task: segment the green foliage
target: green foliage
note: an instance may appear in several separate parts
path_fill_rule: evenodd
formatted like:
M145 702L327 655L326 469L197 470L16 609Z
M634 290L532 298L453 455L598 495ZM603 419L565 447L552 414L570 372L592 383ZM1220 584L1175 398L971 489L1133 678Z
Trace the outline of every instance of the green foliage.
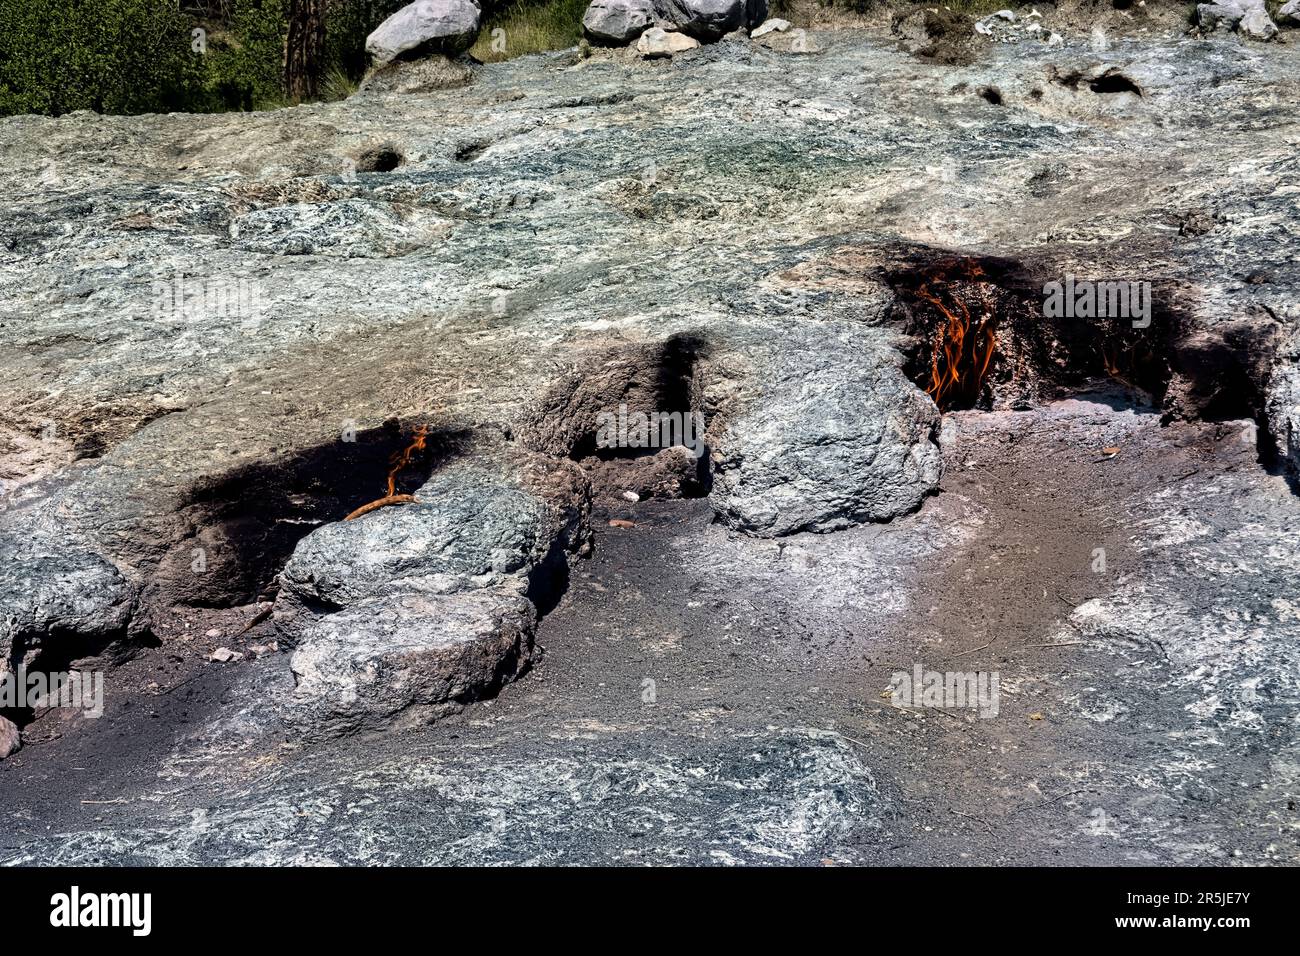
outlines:
M576 45L582 36L581 22L590 0L514 0L495 9L485 17L476 43L468 52L482 62L495 62L533 53L562 49Z
M207 52L203 56L204 96L191 107L198 110L260 109L283 105L283 53L287 26L284 14L287 0L232 0L226 24L214 24L209 31Z
M190 22L180 14L175 0L0 0L0 114L34 112L55 115L81 108L118 114L185 109L201 86L202 70L198 55L191 50Z

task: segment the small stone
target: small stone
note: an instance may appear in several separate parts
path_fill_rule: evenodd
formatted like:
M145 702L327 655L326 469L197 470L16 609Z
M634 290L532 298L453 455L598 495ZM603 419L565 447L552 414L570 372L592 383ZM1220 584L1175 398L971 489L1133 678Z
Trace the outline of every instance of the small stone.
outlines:
M223 636L221 629L213 628L205 632L205 636L208 638L219 638Z
M681 33L670 33L656 26L642 34L637 44L637 51L646 59L671 57L675 54L697 48L701 45L698 40Z
M211 653L209 657L209 661L223 663L241 660L244 655L240 653L223 646L218 648Z
M621 492L621 496L624 500L635 503L640 501L640 497L635 491L626 490Z
M770 18L758 27L751 33L751 37L756 39L773 32L785 32L789 30L792 25L790 21L779 18Z

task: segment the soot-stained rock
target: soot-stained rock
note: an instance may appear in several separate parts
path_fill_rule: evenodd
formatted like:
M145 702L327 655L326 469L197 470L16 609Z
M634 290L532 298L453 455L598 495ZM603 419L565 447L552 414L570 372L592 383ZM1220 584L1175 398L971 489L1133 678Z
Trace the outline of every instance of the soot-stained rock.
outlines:
M535 610L529 601L508 589L487 589L456 594L399 594L361 602L343 611L319 617L305 628L289 663L297 686L280 704L285 723L309 738L330 738L350 733L424 724L456 710L518 676L532 661Z
M326 524L299 541L281 576L285 590L301 600L343 608L362 600L399 592L450 593L498 584L509 578L521 578L546 560L552 552L580 551L585 543L588 490L577 466L525 458L508 471L484 461L454 464L437 473L415 493L416 503L381 508L354 520Z

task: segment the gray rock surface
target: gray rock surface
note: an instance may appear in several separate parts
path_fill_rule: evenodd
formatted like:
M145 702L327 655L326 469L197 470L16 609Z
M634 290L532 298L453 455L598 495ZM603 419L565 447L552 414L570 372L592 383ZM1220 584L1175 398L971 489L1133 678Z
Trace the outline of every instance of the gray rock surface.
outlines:
M417 0L399 10L383 22L366 39L366 50L376 66L383 66L398 58L430 54L455 54L469 48L476 38L481 12L476 0Z
M1287 0L1289 1L1280 7L1277 14L1277 19L1278 23L1286 25L1300 25L1300 0Z
M20 731L14 723L6 718L0 716L0 760L8 757L21 748L21 738Z
M822 55L796 58L755 43L717 43L665 66L617 50L524 57L409 96L381 83L346 101L250 115L6 118L0 140L13 174L0 180L0 408L27 443L5 457L0 532L39 547L2 581L4 603L58 660L115 634L145 629L161 644L112 671L104 718L75 725L30 724L0 779L7 862L629 862L948 862L1119 863L1296 862L1284 793L1295 793L1296 496L1256 460L1249 418L1268 441L1293 450L1298 276L1294 256L1297 117L1295 48L1222 37L1115 42L1107 51L996 45L966 67L902 56L884 36L816 33ZM546 669L447 724L314 746L301 738L427 721L491 691L523 653L529 611L514 590L382 591L331 614L300 606L242 632L260 606L224 607L270 586L301 538L382 493L388 458L415 421L554 460L558 480L586 459L592 412L635 397L704 414L715 486L708 502L637 502L633 528L609 528L537 628ZM1104 400L949 413L941 426L911 367L933 330L908 324L905 266L918 258L1000 256L1039 276L1149 276L1160 283L1172 422L1117 381ZM1010 692L998 721L931 719L881 701L891 665L1002 669ZM265 308L171 308L157 290L175 278L259 287ZM159 582L188 572L193 545L257 546L208 563L239 585ZM404 157L389 171L355 169L355 156L382 140ZM431 474L478 457L448 442ZM676 336L699 339L687 362L663 358ZM291 708L296 652L303 686L322 689ZM947 457L941 485L928 468L936 436ZM246 656L209 662L222 645ZM508 485L506 459L488 470Z
M508 590L480 590L463 595L401 594L359 602L345 610L316 618L299 632L299 641L288 662L296 685L279 703L284 723L307 739L330 739L352 733L415 726L455 712L469 702L489 694L527 669L532 659L535 609L528 600Z
M124 633L129 619L131 590L121 574L112 563L57 534L43 534L31 527L0 535L0 550L5 554L0 573L0 667L34 663L44 651L53 650L58 655L96 650Z
M847 331L833 346L823 335L814 340L791 337L765 358L768 374L749 411L740 411L722 428L709 431L715 467L713 501L721 518L736 529L765 536L787 535L798 531L833 531L867 521L882 521L914 509L938 484L942 470L940 453L934 442L939 418L933 402L917 393L874 336ZM830 355L853 355L849 369L839 362L827 363ZM774 419L763 410L776 405L788 410L788 414Z
M654 23L655 10L652 0L593 0L584 15L582 23L584 34L596 42L620 45L630 43Z
M383 508L354 520L325 525L299 541L282 574L283 587L298 597L339 608L394 591L449 593L499 583L508 577L524 573L541 560L553 544L545 536L548 523L544 503L526 491L502 482L496 475L459 468L434 477L415 492L417 503Z

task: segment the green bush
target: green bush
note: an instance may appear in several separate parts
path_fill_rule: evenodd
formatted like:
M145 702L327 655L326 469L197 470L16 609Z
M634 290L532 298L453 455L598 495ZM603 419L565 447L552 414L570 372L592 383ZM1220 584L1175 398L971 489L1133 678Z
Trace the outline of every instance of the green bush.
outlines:
M109 113L132 113L186 109L201 88L203 72L199 57L191 48L190 22L181 15L175 0L0 0L0 114L36 112L54 115L84 108Z
M287 25L285 19L286 0L232 0L228 23L214 25L209 32L207 53L203 57L204 99L194 104L194 109L258 109L278 106L286 103L283 87L283 58Z

